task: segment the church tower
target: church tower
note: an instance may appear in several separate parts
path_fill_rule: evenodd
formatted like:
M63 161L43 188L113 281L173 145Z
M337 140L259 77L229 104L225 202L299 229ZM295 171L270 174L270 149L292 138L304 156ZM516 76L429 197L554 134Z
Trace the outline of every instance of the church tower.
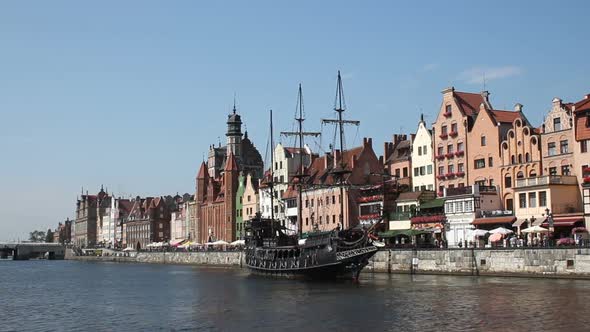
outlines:
M241 127L242 123L240 115L236 114L236 108L234 102L233 113L228 115L226 136L227 138L227 154L232 153L236 159L241 160L241 154L242 136Z

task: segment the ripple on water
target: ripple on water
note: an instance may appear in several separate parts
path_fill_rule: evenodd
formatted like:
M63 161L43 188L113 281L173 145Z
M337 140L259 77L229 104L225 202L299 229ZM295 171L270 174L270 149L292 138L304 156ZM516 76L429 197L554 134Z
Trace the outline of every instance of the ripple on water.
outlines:
M359 286L348 282L307 282L250 276L245 270L199 268L188 266L88 263L68 261L45 261L15 262L0 262L0 304L0 331L90 331L207 331L230 330L302 331L315 330L362 331L448 330L459 331L484 330L509 331L558 330L583 331L590 322L590 281L541 279L394 275L363 275Z

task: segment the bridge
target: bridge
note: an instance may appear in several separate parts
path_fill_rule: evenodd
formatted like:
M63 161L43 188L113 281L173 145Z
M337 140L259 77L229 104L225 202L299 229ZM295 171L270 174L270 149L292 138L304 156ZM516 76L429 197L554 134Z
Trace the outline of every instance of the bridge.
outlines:
M65 255L65 246L58 243L0 243L0 259L6 259L11 255L13 260L27 260L33 258L45 258L46 253L48 259L53 260L60 259L64 259Z

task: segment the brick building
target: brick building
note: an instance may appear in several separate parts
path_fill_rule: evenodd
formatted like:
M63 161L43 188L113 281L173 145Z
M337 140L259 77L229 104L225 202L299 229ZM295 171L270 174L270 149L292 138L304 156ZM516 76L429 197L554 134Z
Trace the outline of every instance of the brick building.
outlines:
M234 107L232 114L228 115L226 136L227 140L227 146L211 147L207 164L203 162L199 170L196 181L196 225L198 237L196 240L201 243L218 240L224 240L228 242L235 240L236 230L236 204L238 185L238 177L241 170L246 175L250 174L253 178L258 179L262 177L263 169L263 162L259 152L248 138L247 132L242 136L241 128L242 122Z
M412 135L408 140L408 136L404 134L393 134L393 141L384 143L384 165L389 174L394 175L397 180L399 185L405 190L412 190L412 146L414 135Z
M142 198L138 196L133 202L133 206L125 223L125 238L124 242L127 247L131 247L137 250L144 249L149 244L155 242L168 242L171 236L170 231L171 210L164 197L150 197Z
M87 191L86 194L82 194L77 201L76 205L75 234L75 240L74 244L79 247L94 247L97 242L97 203L98 199L96 195L89 195Z

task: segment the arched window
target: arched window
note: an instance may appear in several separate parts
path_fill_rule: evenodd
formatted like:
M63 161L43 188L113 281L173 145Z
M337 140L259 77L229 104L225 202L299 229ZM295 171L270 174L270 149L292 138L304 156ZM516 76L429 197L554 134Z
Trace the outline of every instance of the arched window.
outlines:
M518 154L518 162L519 164L523 162L522 158L522 154Z
M525 159L527 163L530 162L531 162L531 158L530 153L527 152L525 155Z
M529 177L536 177L537 175L536 171L535 170L531 170L529 173Z
M511 188L512 186L512 179L510 175L506 173L504 181L505 182L504 184L506 188Z
M511 155L511 164L515 164L515 156L513 155Z
M525 178L524 177L524 175L522 171L519 171L517 174L517 179Z

